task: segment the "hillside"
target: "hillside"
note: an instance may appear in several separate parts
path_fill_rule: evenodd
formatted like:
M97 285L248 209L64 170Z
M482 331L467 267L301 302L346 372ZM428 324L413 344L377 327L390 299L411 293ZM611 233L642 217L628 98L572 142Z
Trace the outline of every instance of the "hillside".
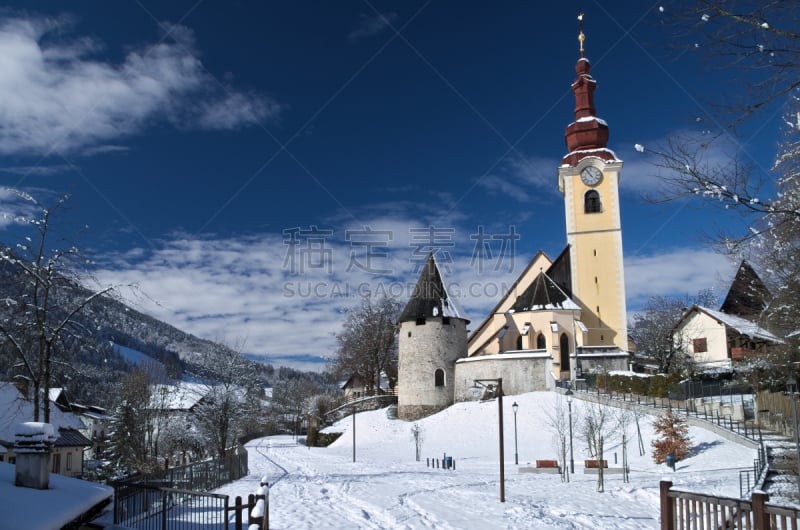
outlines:
M177 379L197 374L192 364L199 356L229 354L233 351L226 346L187 333L171 325L140 312L111 296L103 296L96 299L73 319L63 336L65 340L57 345L59 362L54 364L53 387L66 387L72 400L101 403L115 382L119 380L136 365L153 358L153 366L163 366L168 377ZM17 269L0 260L0 300L7 302L0 306L0 317L11 326L16 326L17 334L22 335L22 330L30 316L26 305L19 302L29 299L24 278ZM62 317L67 309L76 306L74 301L87 298L92 292L67 278L59 277L57 288L53 289L50 309L56 315L52 321ZM0 379L8 379L21 372L9 348L0 348ZM252 361L253 369L265 384L270 384L274 374L273 366ZM131 362L131 352L137 352L138 362Z

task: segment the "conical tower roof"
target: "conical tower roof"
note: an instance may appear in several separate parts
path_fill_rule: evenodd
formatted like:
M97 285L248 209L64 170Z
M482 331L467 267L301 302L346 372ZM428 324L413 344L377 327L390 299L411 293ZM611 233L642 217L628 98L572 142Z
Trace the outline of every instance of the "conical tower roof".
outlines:
M399 323L426 318L445 317L458 318L466 320L463 310L459 306L457 301L448 294L446 286L435 260L433 253L430 253L426 261L414 290L407 304L400 317Z

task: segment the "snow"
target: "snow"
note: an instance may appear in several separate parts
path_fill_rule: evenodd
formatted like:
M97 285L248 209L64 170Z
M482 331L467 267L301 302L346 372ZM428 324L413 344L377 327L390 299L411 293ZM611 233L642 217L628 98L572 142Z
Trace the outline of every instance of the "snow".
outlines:
M748 336L752 338L765 340L777 343L782 343L782 340L768 331L753 322L737 316L724 313L704 307L698 306L699 309L707 313L717 320L734 329L740 333Z
M108 486L54 474L50 474L48 490L42 490L15 486L15 465L0 462L0 508L3 513L0 528L24 530L32 530L60 528L78 517L87 510L113 495L113 489Z
M622 474L605 475L605 493L596 492L597 475L583 474L583 460L589 458L581 435L581 418L588 405L577 394L572 401L575 471L567 484L556 474L521 473L515 463L515 417L510 404L519 403L516 420L520 467L529 467L537 459L556 459L558 454L548 416L554 414L558 404L566 415L566 398L554 392L536 392L504 397L505 503L499 503L498 425L496 401L461 403L415 423L387 419L386 409L362 413L347 418L326 430L342 432L342 436L328 448L308 448L294 442L291 436L265 437L248 442L250 476L218 489L217 493L244 497L255 492L264 476L270 483L270 523L273 528L475 529L502 528L590 529L612 528L616 530L660 528L659 480L667 478L681 489L732 497L739 497L739 470L751 469L757 452L698 427L690 427L693 450L691 456L677 463L676 471L653 462L649 446L654 437L653 416L643 416L639 422L646 454L639 456L635 422L627 428L630 483L623 482ZM614 438L607 440L604 457L612 468L621 466L620 428ZM426 458L442 458L445 453L456 460L455 471L426 467ZM411 430L417 424L422 432L422 462L416 462L414 440ZM353 463L353 421L355 421L356 455Z
M638 143L634 146L636 151L641 153L645 151L645 147L641 144Z

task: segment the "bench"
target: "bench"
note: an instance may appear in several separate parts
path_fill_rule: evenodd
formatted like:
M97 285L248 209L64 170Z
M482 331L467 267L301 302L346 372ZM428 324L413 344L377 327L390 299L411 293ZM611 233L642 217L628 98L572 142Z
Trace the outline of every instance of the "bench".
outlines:
M559 464L557 460L535 460L535 467L529 466L520 466L517 470L521 473L557 474L561 472Z
M596 469L600 467L599 463L600 461L595 459L593 460L585 460L585 468L590 469ZM608 461L604 459L603 461L602 459L603 469L608 468Z

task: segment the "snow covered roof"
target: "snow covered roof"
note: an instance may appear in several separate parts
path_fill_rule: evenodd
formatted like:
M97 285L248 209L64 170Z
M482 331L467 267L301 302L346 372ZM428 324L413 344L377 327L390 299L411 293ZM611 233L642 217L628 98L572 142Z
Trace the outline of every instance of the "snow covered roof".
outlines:
M399 322L415 321L421 318L450 317L467 320L464 312L455 298L448 293L446 284L434 259L434 254L430 252L413 292L400 317Z
M208 392L208 385L183 381L179 381L176 385L156 385L151 399L154 407L168 410L179 411L181 410L186 411L192 409Z
M694 306L694 309L704 312L721 323L743 335L753 338L778 343L784 342L772 333L753 322L744 318L738 316L726 314L720 311L714 310L700 306Z
M33 420L33 403L21 395L16 386L10 383L0 383L0 441L13 443L16 424ZM50 423L56 429L79 429L86 428L78 416L70 412L65 412L54 406L50 408Z
M612 150L607 148L594 148L590 149L579 149L571 151L564 157L561 167L571 167L573 164L566 160L576 158L582 159L594 156L595 157L601 159L606 162L622 162Z
M515 312L545 310L580 310L580 307L573 301L566 294L545 272L540 272L522 294L518 296L511 309Z
M0 496L9 508L3 511L2 527L20 529L47 528L62 528L72 523L94 508L107 503L112 497L114 490L109 486L50 473L49 488L45 490L15 486L15 465L0 462Z

